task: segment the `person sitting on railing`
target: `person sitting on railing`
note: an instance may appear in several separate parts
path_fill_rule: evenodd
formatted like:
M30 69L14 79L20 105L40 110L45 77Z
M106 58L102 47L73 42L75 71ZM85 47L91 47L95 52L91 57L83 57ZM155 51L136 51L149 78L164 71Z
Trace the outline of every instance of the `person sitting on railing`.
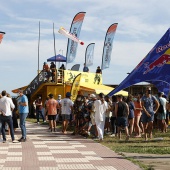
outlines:
M44 62L43 68L44 74L45 72L46 81L49 82L49 79L51 75L50 68L47 63L48 62Z
M55 82L56 68L56 64L55 66L54 62L49 63L51 64L50 67L52 79L51 82Z

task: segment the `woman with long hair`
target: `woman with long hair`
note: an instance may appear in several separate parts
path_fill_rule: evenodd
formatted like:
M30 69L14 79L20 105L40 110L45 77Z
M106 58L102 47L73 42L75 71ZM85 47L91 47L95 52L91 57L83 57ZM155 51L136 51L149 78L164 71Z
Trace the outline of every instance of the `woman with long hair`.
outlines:
M131 136L133 131L134 125L134 113L135 107L133 101L133 97L130 93L129 95L126 102L127 102L127 103L129 107L128 123L129 127L129 135Z
M139 124L140 119L142 114L142 110L143 110L141 103L141 98L139 94L136 96L136 100L134 100L134 104L135 108L134 112L135 118L134 123L134 127L135 137L141 137L141 130Z

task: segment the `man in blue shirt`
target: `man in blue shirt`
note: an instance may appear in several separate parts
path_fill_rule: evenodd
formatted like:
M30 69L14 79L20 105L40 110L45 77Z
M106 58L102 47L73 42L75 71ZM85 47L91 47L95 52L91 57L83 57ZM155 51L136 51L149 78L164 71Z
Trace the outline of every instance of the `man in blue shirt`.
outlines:
M85 62L84 65L83 72L89 72L89 68L85 65L87 64Z
M143 127L144 125L145 141L149 140L147 138L147 133L148 133L150 138L152 138L152 131L153 127L154 115L157 111L159 107L159 103L155 96L151 95L151 87L146 87L146 92L144 96L142 97L141 102L143 110L142 117ZM154 106L155 103L155 108Z
M27 96L23 94L23 90L19 90L19 93L18 91L20 98L19 96L18 103L18 108L20 116L20 126L22 134L22 137L17 141L21 142L25 142L26 140L26 129L25 122L29 112L28 101L28 100Z

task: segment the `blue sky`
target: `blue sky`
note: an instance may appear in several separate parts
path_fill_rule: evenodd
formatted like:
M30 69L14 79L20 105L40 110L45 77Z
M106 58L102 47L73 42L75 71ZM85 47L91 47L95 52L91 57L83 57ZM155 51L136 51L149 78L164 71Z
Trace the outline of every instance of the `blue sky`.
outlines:
M40 61L40 68L42 67L43 63L48 58L54 56L53 37L53 23L55 24L56 42L56 52L66 54L67 40L68 39L58 33L58 29L62 26L69 31L73 17L79 12L83 10L86 14L80 35L80 39L86 42L84 46L78 46L77 52L77 56L74 62L67 65L68 70L73 65L78 63L81 64L81 71L83 65L86 46L90 43L95 43L94 60L94 65L89 68L91 72L95 72L97 66L101 65L102 57L103 45L106 32L109 26L114 23L118 23L118 27L114 38L110 68L103 70L103 84L119 84L127 75L127 73L132 71L135 66L139 63L166 31L169 27L169 20L170 16L169 9L170 1L168 0L161 1L157 0L99 0L11 0L5 1L1 0L0 11L0 31L7 32L0 46L0 91L6 90L13 95L11 91L13 89L24 86L29 84L36 75L38 67L38 28L39 20L41 24Z

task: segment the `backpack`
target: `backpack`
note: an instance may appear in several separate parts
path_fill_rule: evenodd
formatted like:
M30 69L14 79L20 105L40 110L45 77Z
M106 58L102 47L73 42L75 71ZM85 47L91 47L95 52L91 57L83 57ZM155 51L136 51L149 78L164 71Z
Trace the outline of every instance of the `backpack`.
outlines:
M164 113L164 108L160 100L161 99L158 99L159 101L160 106L159 107L157 112L160 113Z

